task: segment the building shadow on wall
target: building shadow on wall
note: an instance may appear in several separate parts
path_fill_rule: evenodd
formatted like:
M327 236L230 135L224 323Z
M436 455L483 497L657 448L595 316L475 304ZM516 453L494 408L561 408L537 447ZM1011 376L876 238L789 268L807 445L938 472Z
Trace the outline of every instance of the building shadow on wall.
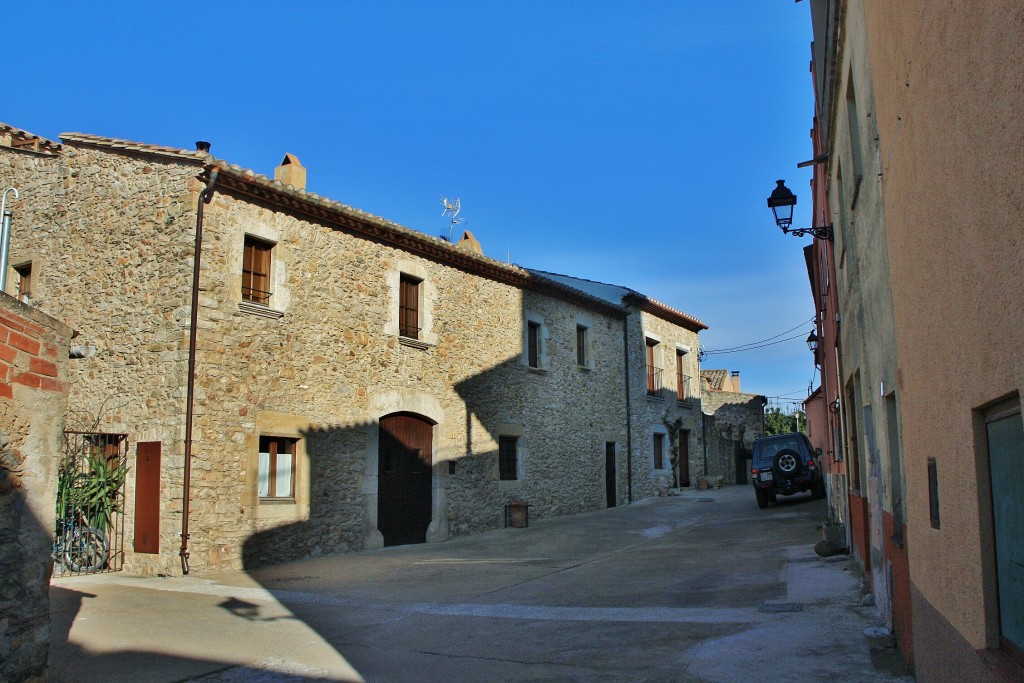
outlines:
M368 532L376 528L378 472L381 437L378 421L310 429L302 433L309 461L309 511L304 520L271 526L253 533L242 545L243 569L296 618L315 631L347 661L372 671L376 652L343 635L345 619L339 619L339 608L327 604L347 593L346 586L358 595L363 584L331 584L328 603L310 597L326 590L319 578L344 569L350 552L364 550ZM552 383L548 375L527 370L516 356L456 383L454 389L465 408L465 413L445 416L446 435L433 445L439 462L433 463L433 527L444 526L440 537L459 536L504 527L506 506L522 492L498 480L498 442L504 422L532 420L532 412L550 411L554 405L582 411L586 401L585 386L570 387L570 397ZM604 463L594 461L594 497L603 502ZM540 515L580 512L569 505L536 511ZM403 553L402 546L377 551L383 553ZM373 621L380 615L376 612L359 617ZM376 575L362 579L375 586ZM350 567L362 567L367 564L353 560ZM251 611L242 606L239 611L247 615ZM447 444L455 444L457 452L452 452ZM562 458L572 454L556 450Z

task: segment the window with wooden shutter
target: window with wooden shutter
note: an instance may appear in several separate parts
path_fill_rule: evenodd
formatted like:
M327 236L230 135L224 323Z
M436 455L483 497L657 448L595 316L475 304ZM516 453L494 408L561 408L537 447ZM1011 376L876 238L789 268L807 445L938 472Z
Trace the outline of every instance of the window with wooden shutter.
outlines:
M646 338L646 363L647 395L658 396L662 388L662 369L656 366L657 358L657 354L656 350L659 344L657 340Z
M418 279L403 273L400 277L399 308L399 335L412 339L418 339L420 330L419 318L420 286L422 281Z
M653 436L653 465L654 469L664 469L664 434L656 433Z
M258 463L258 494L261 499L290 499L294 498L295 461L297 438L261 436Z
M271 293L270 289L271 275L271 257L273 245L247 236L245 240L243 253L242 296L243 300L265 305L269 305Z

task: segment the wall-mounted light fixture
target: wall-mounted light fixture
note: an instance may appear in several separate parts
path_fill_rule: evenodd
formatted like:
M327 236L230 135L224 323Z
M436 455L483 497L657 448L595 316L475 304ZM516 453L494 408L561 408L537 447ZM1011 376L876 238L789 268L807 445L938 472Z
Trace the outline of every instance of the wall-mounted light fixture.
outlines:
M812 329L809 335L806 340L809 350L816 355L819 347L819 340L816 334L815 330Z
M819 347L819 339L814 329L812 329L806 340L807 345L814 358L814 363L816 366L820 366L818 351Z
M834 239L832 226L815 227L804 229L791 229L793 208L797 202L797 196L784 185L784 180L776 180L777 186L772 192L767 201L768 206L772 211L777 225L786 234L797 236L810 235L815 238L832 241Z

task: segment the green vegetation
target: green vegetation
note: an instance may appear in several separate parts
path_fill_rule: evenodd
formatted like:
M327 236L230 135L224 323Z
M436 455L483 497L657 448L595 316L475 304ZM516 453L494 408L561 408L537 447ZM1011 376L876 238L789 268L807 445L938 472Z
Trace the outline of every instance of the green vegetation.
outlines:
M767 436L786 433L797 432L807 433L807 425L806 416L803 410L794 410L791 412L784 412L780 407L772 407L765 410L765 435Z

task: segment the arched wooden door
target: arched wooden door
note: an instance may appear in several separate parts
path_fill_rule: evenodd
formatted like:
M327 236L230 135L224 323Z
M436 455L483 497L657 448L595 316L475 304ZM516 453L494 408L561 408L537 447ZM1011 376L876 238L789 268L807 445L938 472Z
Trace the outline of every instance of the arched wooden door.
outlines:
M409 413L397 413L381 418L379 422L378 502L378 529L382 533L385 546L425 542L432 513L432 423L421 416Z

